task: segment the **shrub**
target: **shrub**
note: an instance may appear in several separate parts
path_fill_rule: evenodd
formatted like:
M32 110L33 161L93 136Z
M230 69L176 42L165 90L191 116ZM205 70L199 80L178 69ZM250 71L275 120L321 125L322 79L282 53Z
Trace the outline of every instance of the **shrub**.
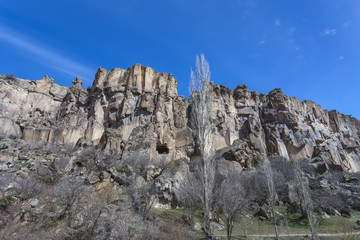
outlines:
M13 73L10 72L6 74L6 79L9 80L15 80L15 77Z
M62 207L62 210L59 216L59 219L61 219L68 215L69 219L69 223L71 222L71 218L76 211L76 204L81 198L83 194L87 188L81 180L73 179L65 177L66 178L61 179L58 184L54 187L54 194L57 200L58 205Z
M14 200L15 199L11 196L3 196L5 197L0 197L0 210L5 210Z
M19 195L21 200L25 200L36 197L37 196L44 190L45 185L33 176L29 176L29 177L24 178L19 181L16 182L14 189L17 195Z

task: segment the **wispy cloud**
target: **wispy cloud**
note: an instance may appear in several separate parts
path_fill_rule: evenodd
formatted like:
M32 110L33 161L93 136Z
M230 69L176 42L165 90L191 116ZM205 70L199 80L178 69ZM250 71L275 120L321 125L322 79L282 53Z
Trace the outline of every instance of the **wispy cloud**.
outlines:
M261 40L257 42L259 43L257 44L262 45L266 43L265 40Z
M295 33L296 29L295 27L290 27L292 28L289 28L287 32L289 36L290 35L293 35Z
M88 67L78 63L63 56L51 50L44 48L34 41L18 34L0 25L0 40L4 41L20 49L25 50L29 54L35 57L40 57L42 61L40 62L45 65L53 68L64 73L74 77L77 76L81 77L85 82L90 83L89 77L93 74L94 70Z
M325 29L322 34L324 35L322 36L335 36L337 34L337 30L334 28L327 28L329 29Z
M281 21L279 19L275 19L274 22L275 27L276 26L280 26L281 25Z
M344 56L340 56L339 59L339 61L342 61L346 58Z
M344 28L346 28L350 26L350 22L345 22L343 25Z

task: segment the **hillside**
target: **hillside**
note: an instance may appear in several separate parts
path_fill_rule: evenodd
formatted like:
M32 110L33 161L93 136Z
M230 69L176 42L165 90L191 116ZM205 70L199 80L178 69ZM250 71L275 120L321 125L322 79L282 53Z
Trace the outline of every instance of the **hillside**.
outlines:
M197 238L200 233L188 230L190 235L186 235L187 224L164 225L163 211L179 220L177 211L172 212L168 209L185 209L184 194L181 190L196 167L197 149L191 124L191 102L183 96L177 94L177 81L171 74L155 72L152 68L137 64L125 70L118 68L108 71L101 67L97 72L91 89L84 89L80 78L74 79L72 87L59 86L53 79L46 76L37 82L0 75L0 134L1 138L0 171L1 176L0 203L0 239L119 239L170 239L174 234L181 239ZM215 127L211 137L215 142L218 180L220 186L230 175L230 169L235 169L237 173L248 172L260 176L264 176L264 157L269 158L274 174L274 181L278 197L276 203L278 215L304 214L299 198L295 196L299 186L294 183L291 159L301 162L305 180L314 204L314 210L320 216L355 217L360 208L360 190L358 186L360 166L360 123L356 118L333 111L328 111L311 101L301 101L294 97L288 97L278 87L266 95L248 90L246 85L240 84L234 90L211 83L211 121ZM267 197L257 193L246 212L255 219L256 213L263 212L261 220L270 221ZM260 183L248 182L247 184L267 191L262 179L253 178ZM296 224L304 224L300 217ZM216 224L225 225L219 219Z

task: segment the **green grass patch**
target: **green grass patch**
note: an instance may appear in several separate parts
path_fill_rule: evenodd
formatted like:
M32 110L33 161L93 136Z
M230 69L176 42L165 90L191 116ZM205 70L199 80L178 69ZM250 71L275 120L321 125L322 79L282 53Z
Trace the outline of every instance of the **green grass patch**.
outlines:
M285 206L276 206L275 208L275 212L276 211L280 213L285 214L287 213L287 207Z
M262 237L273 236L275 233L274 223L272 219L263 221L256 217L249 218L244 216L240 216L236 219L233 231L233 239L245 239L245 235L247 237L254 235L262 235ZM360 216L350 218L346 218L339 216L331 216L327 219L323 219L321 216L316 214L315 217L317 218L318 222L317 230L319 234L326 233L326 234L349 233L357 232L356 225L357 227L356 221L360 220ZM310 229L307 218L303 218L300 214L290 214L286 215L288 226L286 225L285 216L281 216L277 215L278 231L281 235L285 236L289 232L292 234L310 234ZM152 213L162 222L171 226L169 223L182 225L191 235L200 238L204 236L203 231L195 231L187 224L182 220L183 210L181 209L157 209L153 208ZM226 226L224 225L225 228L214 232L214 235L222 239L226 239ZM203 222L201 211L198 211L195 216L194 222L199 222L202 226ZM276 210L284 215L287 210L282 207L278 207ZM226 219L222 216L219 217L224 223ZM294 237L291 239L301 239L301 237ZM341 239L339 236L332 238L333 239ZM360 239L355 237L350 239ZM286 240L286 237L281 238Z
M12 196L2 196L4 197L0 197L0 209L1 209L5 210L7 207L8 206L13 202L15 201L14 197Z
M43 227L47 229L55 228L60 224L55 220L57 219L53 219L53 218L47 221L43 224Z

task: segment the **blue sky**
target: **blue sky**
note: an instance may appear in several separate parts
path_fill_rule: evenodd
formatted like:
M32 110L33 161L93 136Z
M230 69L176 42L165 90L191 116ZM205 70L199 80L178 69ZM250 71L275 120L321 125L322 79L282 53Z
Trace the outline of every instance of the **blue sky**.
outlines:
M127 68L136 63L150 66L159 72L171 72L179 82L178 93L188 96L188 84L190 69L194 64L196 54L204 53L209 62L213 81L217 84L223 84L233 89L240 83L247 84L250 90L266 93L277 87L282 88L285 94L297 97L301 100L310 99L327 109L335 109L343 113L352 115L360 119L359 105L360 101L360 1L356 0L182 0L103 0L48 1L38 0L0 0L0 73L12 72L15 76L32 80L39 79L46 74L54 78L57 83L69 86L76 75L84 78L84 87L91 85L96 71L100 65L108 69L116 67Z

